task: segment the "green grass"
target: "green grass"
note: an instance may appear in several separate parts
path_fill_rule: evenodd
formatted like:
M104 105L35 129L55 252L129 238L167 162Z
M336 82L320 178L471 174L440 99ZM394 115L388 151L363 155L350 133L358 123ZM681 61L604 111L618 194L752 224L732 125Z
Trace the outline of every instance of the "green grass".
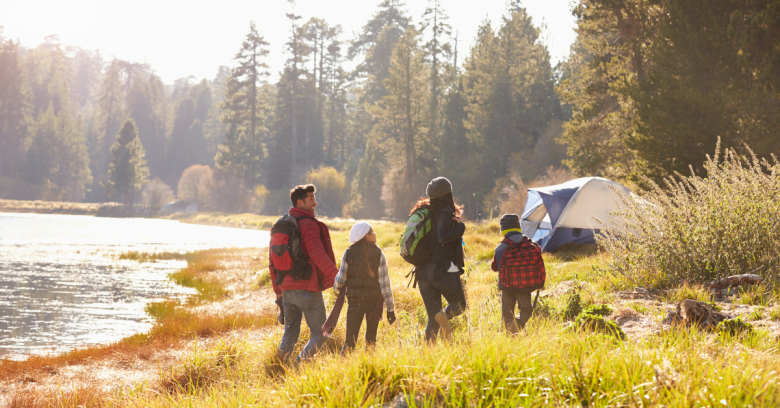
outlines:
M195 258L195 254L191 252L184 253L174 252L151 252L127 251L119 254L118 259L123 260L132 260L140 263L149 262L154 262L160 260L190 260Z
M331 352L297 368L281 366L273 358L278 335L258 345L242 342L222 345L208 352L197 352L162 380L155 392L127 395L122 401L128 405L163 407L186 406L303 406L322 407L355 406L367 407L385 404L400 395L414 406L432 405L489 407L494 406L584 406L595 407L618 406L723 406L722 401L731 406L776 406L780 401L780 363L775 359L756 359L749 350L732 349L738 338L725 338L719 343L708 342L706 334L695 331L671 331L643 342L618 342L613 336L568 330L553 320L536 320L526 334L515 337L504 335L496 323L462 330L452 343L430 346L415 340L414 335L402 333L400 337L395 329L382 324L379 346L372 352L358 351L345 358ZM659 375L671 378L668 388L660 382ZM768 350L768 340L755 346Z
M404 276L410 268L399 256L396 241L404 226L399 223L372 222L388 260L398 319L393 327L380 322L377 347L372 351L364 351L361 338L356 352L342 358L336 351L343 340L345 321L344 311L334 337L314 361L294 367L281 364L276 357L282 327L257 340L239 339L193 350L184 360L149 383L139 384L110 397L111 406L189 407L248 406L276 407L299 406L324 407L357 406L381 406L400 396L412 406L492 407L505 406L726 406L779 406L780 398L780 363L777 340L761 329L753 329L749 335L704 332L679 328L618 341L608 321L599 316L580 319L580 326L591 330L575 329L561 317L574 292L579 295L580 310L591 305L616 304L615 290L631 289L633 284L619 273L609 270L603 253L573 247L554 254L544 254L547 271L547 291L555 294L541 299L526 331L514 337L504 333L495 273L489 269L493 249L500 240L497 221L483 224L467 223L466 245L468 274L464 275L468 302L467 312L453 320L453 339L451 343L426 344L423 333L427 317L418 290L407 286ZM176 305L160 304L147 308L159 321L184 323L195 317ZM325 220L341 228L331 232L337 262L347 245L350 222ZM665 295L670 303L686 297L710 301L708 293L698 286L685 286ZM208 277L208 256L188 265L191 282ZM627 303L641 314L663 312L674 305ZM296 352L302 348L310 334L304 324ZM327 310L331 309L336 295L330 290L324 293ZM197 327L169 326L171 330L197 332ZM260 287L267 283L262 271L257 279Z

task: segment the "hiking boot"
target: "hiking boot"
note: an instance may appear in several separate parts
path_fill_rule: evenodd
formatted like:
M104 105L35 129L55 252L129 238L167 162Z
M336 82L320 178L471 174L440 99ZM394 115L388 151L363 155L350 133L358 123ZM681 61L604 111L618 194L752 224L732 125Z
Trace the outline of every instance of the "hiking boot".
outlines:
M451 334L451 327L449 323L449 319L444 311L442 310L435 315L435 321L439 324L442 337L445 341L449 341Z

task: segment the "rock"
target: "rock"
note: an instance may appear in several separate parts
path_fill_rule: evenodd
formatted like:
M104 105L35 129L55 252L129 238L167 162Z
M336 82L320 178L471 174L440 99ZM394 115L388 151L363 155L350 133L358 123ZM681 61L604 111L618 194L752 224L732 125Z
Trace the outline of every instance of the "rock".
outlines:
M720 322L734 317L714 310L710 306L703 302L695 301L690 299L686 299L678 304L674 312L670 311L668 315L663 322L665 324L671 324L677 322L682 323L688 326L695 324L704 329L714 329Z
M732 287L744 285L753 285L762 283L763 279L759 275L751 274L743 274L739 275L735 275L713 281L704 286L711 289L714 291L720 291Z

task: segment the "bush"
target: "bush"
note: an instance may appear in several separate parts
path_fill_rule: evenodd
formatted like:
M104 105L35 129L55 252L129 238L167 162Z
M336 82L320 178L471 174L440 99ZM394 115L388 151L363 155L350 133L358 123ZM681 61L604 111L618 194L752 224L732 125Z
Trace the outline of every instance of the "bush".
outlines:
M233 213L246 212L250 211L253 207L254 203L254 196L252 191L245 187L241 181L230 172L225 170L216 169L203 175L200 179L198 185L198 200L203 203L203 208L208 210L229 212Z
M267 199L270 193L268 189L264 185L260 184L255 187L253 192L254 200L254 205L256 213L261 213L264 208Z
M749 271L767 278L776 276L780 269L777 259L780 248L780 199L780 165L773 157L773 163L759 159L748 149L750 157L739 156L734 149L727 149L722 157L719 142L714 156L705 162L707 178L694 175L684 177L678 174L665 180L666 190L646 179L652 189L643 197L647 202L621 197L625 208L615 214L622 216L615 226L606 228L599 242L611 255L611 266L631 279L639 286L669 287L688 282L699 283Z
M316 210L318 214L330 216L340 216L345 202L345 191L346 181L345 176L332 167L327 167L323 166L318 169L314 169L308 172L302 179L302 184L314 184L317 190L316 194L318 205Z
M752 324L742 320L741 316L734 318L725 320L719 323L717 327L718 330L724 333L727 333L733 336L752 332L753 328Z
M564 309L563 314L564 319L570 320L576 318L582 311L582 303L580 295L578 290L575 290L570 296Z
M605 304L599 305L593 305L589 307L582 311L583 314L587 314L603 316L609 316L614 312L613 308Z
M184 170L177 186L177 197L182 200L186 200L196 202L201 206L207 204L200 198L199 187L202 179L212 177L212 171L210 167L206 165L193 165Z
M174 200L174 194L170 187L157 177L145 186L142 191L142 204L153 211L159 210L162 205L166 203Z
M602 333L615 336L623 341L626 337L626 336L622 329L614 322L606 319L602 316L585 313L581 313L577 318L575 322L577 327L580 329L584 329L599 333Z

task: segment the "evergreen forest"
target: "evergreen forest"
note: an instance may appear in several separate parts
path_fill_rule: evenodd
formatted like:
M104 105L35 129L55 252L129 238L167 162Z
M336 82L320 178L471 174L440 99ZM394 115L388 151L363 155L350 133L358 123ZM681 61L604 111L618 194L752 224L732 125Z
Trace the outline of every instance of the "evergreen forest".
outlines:
M519 0L509 0L500 21L483 21L476 33L456 33L443 0L429 0L423 15L411 15L401 0L380 0L371 19L354 36L318 17L289 13L285 66L268 66L269 45L261 28L249 21L242 43L224 45L236 50L233 66L219 66L211 79L182 78L165 84L148 64L106 58L99 52L63 44L53 35L33 49L0 34L0 199L119 203L154 208L175 199L197 202L203 210L279 214L289 207L289 189L297 184L311 182L318 186L319 214L360 218L403 218L433 176L450 178L456 199L465 205L464 217L474 220L522 210L525 188L535 183L553 183L579 176L601 176L641 189L675 174L703 173L706 156L720 140L723 147L767 157L780 152L780 0L746 1L724 0L581 0L572 8L577 20L577 38L567 59L553 67L538 21L533 21ZM458 36L474 38L470 49L459 46Z

